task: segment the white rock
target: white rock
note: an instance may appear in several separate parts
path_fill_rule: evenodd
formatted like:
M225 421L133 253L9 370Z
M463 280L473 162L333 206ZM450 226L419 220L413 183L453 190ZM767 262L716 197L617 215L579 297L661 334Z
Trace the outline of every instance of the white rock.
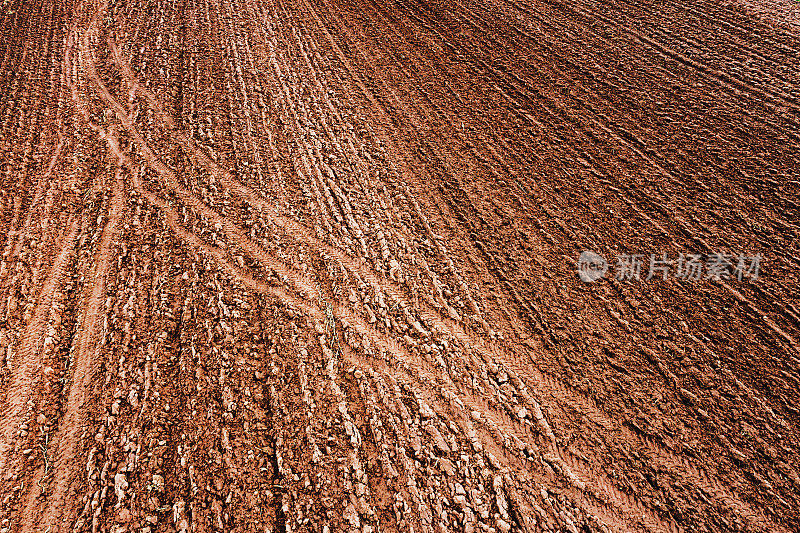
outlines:
M126 478L125 474L121 473L116 473L114 480L114 488L119 504L123 501L125 497L127 489L129 485Z

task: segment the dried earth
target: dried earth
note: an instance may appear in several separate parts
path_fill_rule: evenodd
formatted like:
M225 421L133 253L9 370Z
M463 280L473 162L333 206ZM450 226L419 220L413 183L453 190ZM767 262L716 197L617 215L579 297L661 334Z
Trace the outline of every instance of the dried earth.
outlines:
M790 0L576 0L202 0L4 0L0 13L0 533L417 532L799 531L800 504L800 6ZM575 262L583 249L604 254L761 253L760 278L581 282Z

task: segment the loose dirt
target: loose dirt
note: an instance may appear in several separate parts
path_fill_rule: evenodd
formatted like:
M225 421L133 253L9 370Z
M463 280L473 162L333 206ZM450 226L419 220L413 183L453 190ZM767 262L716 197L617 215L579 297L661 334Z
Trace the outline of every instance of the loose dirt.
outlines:
M800 290L800 43L797 2L580 0L326 1L6 0L0 7L0 479L0 533L423 532L797 531L800 527ZM720 253L762 256L758 279L646 277L649 257ZM586 249L609 259L613 271L591 284L580 280L576 261ZM625 253L645 256L641 280L617 280L613 258Z

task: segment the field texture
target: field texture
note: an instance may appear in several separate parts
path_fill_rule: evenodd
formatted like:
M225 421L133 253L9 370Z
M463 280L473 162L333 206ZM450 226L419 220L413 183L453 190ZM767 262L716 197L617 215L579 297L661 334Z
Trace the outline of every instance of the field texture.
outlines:
M3 0L0 14L0 533L579 532L800 531L800 3L788 0ZM586 249L606 257L611 269L597 282L582 281L576 262ZM613 260L635 254L643 255L640 279ZM706 269L692 279L677 270L694 253ZM760 257L760 271L740 269L739 256Z

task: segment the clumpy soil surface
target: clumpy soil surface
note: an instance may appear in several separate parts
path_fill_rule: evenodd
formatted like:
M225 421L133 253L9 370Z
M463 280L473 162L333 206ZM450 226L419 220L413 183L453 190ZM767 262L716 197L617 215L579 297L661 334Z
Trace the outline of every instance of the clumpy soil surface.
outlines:
M800 530L800 51L798 3L786 1L632 0L4 0L0 16L0 533L378 532L787 532ZM729 276L688 279L666 273L647 278L650 254L668 257L730 253ZM575 264L585 249L607 258L611 268L600 280L584 283ZM643 254L641 279L615 279L617 255ZM761 255L759 275L737 276L735 257Z

